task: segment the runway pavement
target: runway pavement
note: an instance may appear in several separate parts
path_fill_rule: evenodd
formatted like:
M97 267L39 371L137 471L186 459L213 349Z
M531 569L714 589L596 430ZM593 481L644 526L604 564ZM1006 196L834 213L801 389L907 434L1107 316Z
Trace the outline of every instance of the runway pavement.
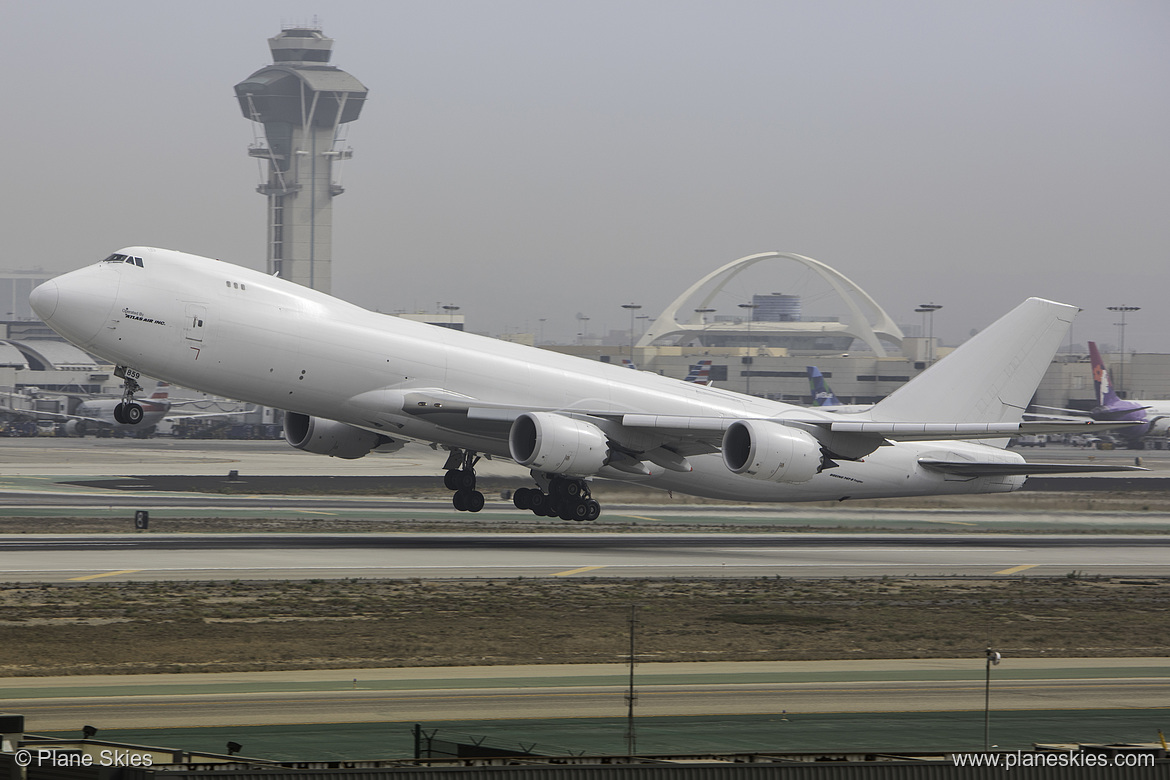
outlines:
M0 581L29 582L345 578L435 579L537 577L806 577L926 576L1089 575L1152 577L1170 576L1170 536L850 534L565 534L388 534L8 535L0 536Z
M401 498L178 495L62 485L86 478L143 475L322 475L424 475L438 479L443 455L417 446L398 456L339 461L297 452L281 442L30 440L0 442L0 517L81 511L107 517L130 516L135 508L151 509L152 531L134 534L15 534L0 536L0 581L85 583L148 580L530 577L781 577L1091 575L1157 577L1170 576L1170 518L1159 514L1037 514L1021 517L994 511L850 509L840 507L610 504L604 520L623 525L614 533L487 533L166 534L167 517L320 517L384 521L389 529L400 519L459 517L444 502ZM579 732L590 728L582 718L619 719L625 713L625 668L618 666L364 670L278 673L0 679L5 709L27 715L29 731L74 730L92 721L102 729L187 727L203 724L437 723L522 719L569 723ZM637 668L638 718L709 717L729 724L728 740L749 715L773 721L782 713L844 718L866 713L940 713L915 727L928 732L950 712L982 717L983 658L950 660L798 662L786 664L640 664ZM1170 697L1170 668L1164 659L1013 659L994 669L993 708L1022 714L1068 711L1062 732L1091 733L1092 711L1146 712L1157 721ZM648 534L623 532L664 522L756 524L856 529L854 533ZM1026 453L1032 459L1131 462L1137 454L1051 450ZM866 533L893 524L906 528L970 531L1044 527L1061 533ZM484 462L481 475L527 479L513 464ZM1170 453L1139 453L1158 477L1170 474ZM504 506L474 520L509 523L524 515ZM1141 535L1086 534L1077 531L1115 527ZM839 731L846 720L825 726Z
M23 713L31 732L62 730L93 721L102 728L157 728L231 724L244 725L286 724L613 717L624 713L629 668L615 664L595 665L348 670L219 674L142 675L134 677L0 678L0 695L10 711ZM635 669L638 717L830 713L971 711L983 709L985 667L982 658L890 661L640 664ZM994 670L992 692L996 710L1085 710L1163 708L1170 697L1170 666L1165 659L1012 659Z

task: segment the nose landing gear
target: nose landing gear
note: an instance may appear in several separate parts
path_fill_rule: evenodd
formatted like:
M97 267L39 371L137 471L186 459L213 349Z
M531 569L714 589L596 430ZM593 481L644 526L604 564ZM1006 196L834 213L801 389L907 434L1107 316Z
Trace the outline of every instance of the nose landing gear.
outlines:
M120 366L115 369L115 375L123 378L124 384L122 401L115 406L113 414L116 421L121 424L134 425L140 424L145 414L142 406L134 401L133 396L142 389L137 380L141 378L141 374L135 370L125 366Z

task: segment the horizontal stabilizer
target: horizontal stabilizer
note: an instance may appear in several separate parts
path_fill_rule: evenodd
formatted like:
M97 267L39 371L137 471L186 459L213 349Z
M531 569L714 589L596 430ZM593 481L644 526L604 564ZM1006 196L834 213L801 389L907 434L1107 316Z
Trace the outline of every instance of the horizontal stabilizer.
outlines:
M1133 471L1148 471L1145 468L1125 465L1100 465L1053 463L1021 463L950 461L923 458L918 460L919 465L931 470L962 476L972 477L1079 473Z

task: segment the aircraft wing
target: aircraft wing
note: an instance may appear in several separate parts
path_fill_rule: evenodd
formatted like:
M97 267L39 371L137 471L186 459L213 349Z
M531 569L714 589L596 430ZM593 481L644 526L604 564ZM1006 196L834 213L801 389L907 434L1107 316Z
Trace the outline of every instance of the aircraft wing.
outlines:
M32 417L45 417L67 421L81 421L108 426L112 426L109 420L73 414L62 413L37 410L22 410L19 413Z
M1001 438L1025 434L1083 432L1089 429L1105 429L1127 427L1141 423L1054 420L1007 423L939 423L827 420L820 418L786 418L752 418L764 422L769 422L801 428L813 427L828 433L872 437L897 441L922 441ZM722 432L734 422L736 418L666 416L662 415L626 414L621 417L623 426L668 430L680 436L700 432Z
M1143 467L1124 465L1044 463L1011 463L956 461L951 461L923 458L917 461L924 468L945 473L970 477L1075 473L1113 472L1126 471L1149 471Z
M256 410L250 408L244 410L229 412L215 412L188 414L170 414L163 418L167 422L175 422L183 420L203 419L212 418L221 418L245 415Z
M858 459L894 441L929 441L1007 438L1024 434L1085 432L1127 427L1140 423L1130 422L1099 422L1088 420L1051 420L1002 423L962 423L882 422L842 419L831 416L758 417L661 415L580 409L521 407L509 404L486 403L468 396L434 388L402 392L394 401L404 412L426 418L445 427L474 431L491 436L506 437L509 426L522 414L544 412L588 421L599 425L626 456L657 462L656 458L695 455L721 451L724 434L733 424L744 421L793 427L811 434L835 457Z

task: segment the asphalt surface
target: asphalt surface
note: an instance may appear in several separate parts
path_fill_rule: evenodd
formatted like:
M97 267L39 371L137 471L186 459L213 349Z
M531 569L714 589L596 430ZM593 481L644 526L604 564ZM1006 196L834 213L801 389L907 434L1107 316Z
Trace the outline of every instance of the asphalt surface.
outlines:
M352 577L390 577L789 576L813 577L930 575L993 576L1091 574L1143 577L1170 576L1170 520L1164 516L1052 515L1011 517L1000 511L973 512L823 509L794 505L765 507L675 506L608 505L607 517L631 524L726 521L861 529L888 524L894 517L919 529L975 530L1042 527L1064 533L768 534L215 534L16 534L0 537L0 580L29 582ZM624 727L626 670L619 665L599 670L577 667L367 670L285 673L0 679L5 709L26 714L29 731L73 730L93 721L107 737L120 727L160 736L163 729L229 723L236 729L260 729L293 746L302 736L276 724L338 724L305 726L317 733L355 733L361 724L411 723L500 724L515 733L559 723L567 735ZM282 442L99 441L90 440L7 440L0 444L0 517L82 511L103 517L147 507L158 527L170 513L382 519L453 516L445 502L403 498L228 496L146 491L142 475L228 481L228 470L238 470L245 484L250 475L434 478L440 474L442 454L415 447L400 455L342 462L293 451ZM682 734L683 722L706 725L707 736L725 746L755 728L776 748L778 723L814 724L805 746L832 733L851 746L889 721L897 730L865 742L912 749L930 739L978 741L981 736L984 662L981 658L946 661L827 662L828 666L752 664L664 670L658 663L637 666L638 719L665 732ZM1150 739L1165 719L1170 671L1163 659L1007 659L993 671L992 708L1019 728L1009 739L1026 740L1023 724L1049 723L1048 733L1073 738ZM1170 474L1170 453L1091 453L1051 449L1026 453L1030 459L1131 463L1138 455L1160 481ZM527 481L513 465L484 462L479 471L484 478ZM1140 536L1073 533L1117 526ZM509 510L493 509L484 519L513 520Z
M97 722L104 728L156 728L235 724L242 725L614 717L625 713L628 667L608 665L392 669L82 678L0 679L0 692L9 710L25 714L29 732L74 728L79 722ZM638 717L782 714L975 711L983 708L985 666L981 658L896 661L640 664L634 669ZM1088 710L1162 708L1170 698L1170 668L1165 659L1011 659L994 669L992 691L996 710Z
M431 579L529 577L737 577L950 576L1064 575L1068 574L1149 577L1170 576L1170 536L1007 535L845 534L487 534L265 534L131 535L99 534L91 535L0 535L0 580L26 582L344 578L378 577Z

